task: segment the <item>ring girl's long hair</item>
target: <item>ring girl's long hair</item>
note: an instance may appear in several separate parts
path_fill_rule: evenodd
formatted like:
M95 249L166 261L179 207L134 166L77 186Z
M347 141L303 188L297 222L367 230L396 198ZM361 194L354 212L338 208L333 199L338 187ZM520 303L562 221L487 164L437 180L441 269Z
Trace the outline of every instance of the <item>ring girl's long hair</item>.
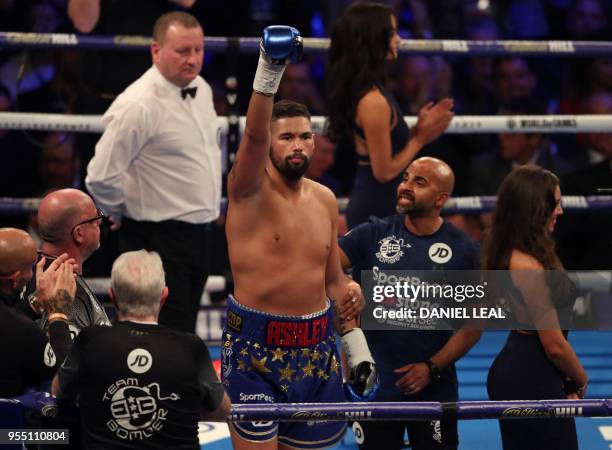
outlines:
M345 139L349 142L353 142L353 136L357 102L376 85L385 85L387 77L386 60L390 50L390 40L393 34L391 19L394 11L387 6L371 2L359 2L351 5L342 13L334 23L331 35L331 45L328 56L326 71L326 100L328 116L327 132L332 140L337 141Z
M555 251L555 244L548 230L548 224L556 205L555 190L559 183L559 178L549 171L535 165L526 165L513 170L502 183L497 194L497 203L493 217L491 228L486 232L482 248L483 268L487 270L503 270L508 269L512 251L516 249L533 257L540 262L545 270L562 269L562 265Z

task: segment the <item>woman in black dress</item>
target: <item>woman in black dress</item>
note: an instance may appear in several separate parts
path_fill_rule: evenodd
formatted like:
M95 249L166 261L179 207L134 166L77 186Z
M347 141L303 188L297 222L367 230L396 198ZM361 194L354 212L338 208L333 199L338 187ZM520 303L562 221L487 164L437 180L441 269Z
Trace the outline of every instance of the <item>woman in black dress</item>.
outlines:
M537 166L522 166L510 173L500 187L492 225L484 241L482 250L484 270L508 270L511 281L506 297L511 299L512 311L520 329L512 330L504 347L490 368L487 383L490 400L516 400L575 399L584 397L588 380L587 375L560 325L565 320L559 312L564 309L559 307L572 301L572 293L561 263L555 252L554 242L551 236L558 217L562 212L560 201L561 197L558 178L550 172ZM504 450L574 450L578 448L574 419L507 419L499 421Z

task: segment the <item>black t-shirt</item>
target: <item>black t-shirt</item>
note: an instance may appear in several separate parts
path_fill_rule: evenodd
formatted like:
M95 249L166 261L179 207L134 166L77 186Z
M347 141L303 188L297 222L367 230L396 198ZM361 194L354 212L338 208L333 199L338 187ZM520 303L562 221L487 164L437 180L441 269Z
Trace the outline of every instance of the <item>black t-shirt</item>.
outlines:
M22 314L7 306L7 300L3 295L0 299L0 358L2 362L0 373L0 397L9 398L22 394L27 387L35 386L46 380L50 380L63 359L67 350L65 343L70 341L67 327L65 323L54 323L53 328L59 328L50 331L58 331L63 334L64 350L56 355L44 332L33 322Z
M374 217L352 230L339 241L339 245L349 259L353 267L353 276L360 281L361 270L371 270L380 281L386 271L412 271L421 270L434 271L473 270L479 268L479 245L464 233L447 221L434 233L428 236L418 236L413 234L405 227L403 215L395 215L384 219ZM381 387L377 396L377 401L397 401L405 399L395 385L399 376L393 370L407 364L425 361L438 352L448 341L452 335L452 331L430 331L426 330L388 331L364 330L370 349L378 367L381 379ZM455 401L457 396L456 370L454 364L443 371L441 379L436 383L429 386L411 399L417 401Z
M95 326L84 329L76 339L66 361L58 373L62 395L78 395L86 448L128 448L199 449L197 426L200 410L214 411L223 399L224 390L213 368L207 348L201 339L194 335L177 331L155 324L146 324L124 321L112 327Z

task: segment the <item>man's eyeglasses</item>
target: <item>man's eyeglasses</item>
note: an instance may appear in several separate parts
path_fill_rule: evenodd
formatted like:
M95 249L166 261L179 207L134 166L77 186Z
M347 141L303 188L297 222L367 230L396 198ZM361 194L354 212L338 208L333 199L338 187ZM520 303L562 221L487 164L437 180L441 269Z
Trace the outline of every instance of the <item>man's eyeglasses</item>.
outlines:
M70 234L72 235L77 227L85 224L94 222L98 222L97 225L100 226L106 217L102 211L97 209L97 213L96 217L91 218L80 222L75 225L71 230Z

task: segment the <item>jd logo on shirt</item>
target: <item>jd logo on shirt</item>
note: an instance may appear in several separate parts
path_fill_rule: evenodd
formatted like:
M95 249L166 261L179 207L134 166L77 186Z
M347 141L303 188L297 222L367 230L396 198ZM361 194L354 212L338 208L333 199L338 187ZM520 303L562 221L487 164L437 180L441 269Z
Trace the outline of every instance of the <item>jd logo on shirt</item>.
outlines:
M449 261L452 257L452 250L447 244L443 243L435 243L431 245L428 251L428 255L432 261L439 264L443 264Z
M151 368L152 364L152 356L149 351L141 348L138 348L133 350L128 354L127 361L128 368L133 372L139 374L145 373Z

